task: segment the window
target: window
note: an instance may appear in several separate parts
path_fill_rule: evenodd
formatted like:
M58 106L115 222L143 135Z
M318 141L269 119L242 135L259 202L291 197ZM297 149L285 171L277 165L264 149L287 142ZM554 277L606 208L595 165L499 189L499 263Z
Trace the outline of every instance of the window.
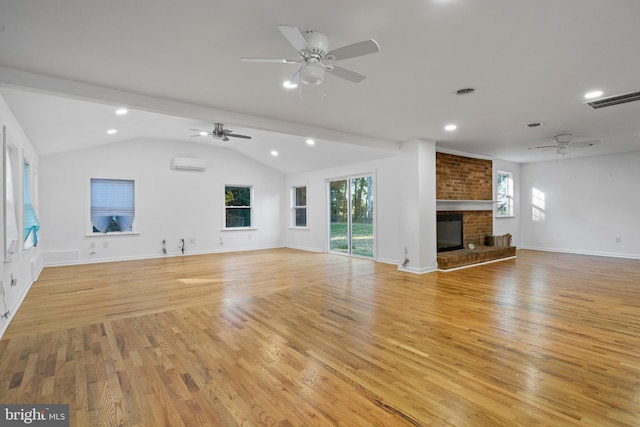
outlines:
M225 185L225 228L247 228L252 226L252 186L237 186Z
M505 172L499 171L497 178L497 216L514 216L514 205L513 201L514 197L513 180L513 174L509 172Z
M301 186L299 187L293 187L292 192L292 220L294 227L307 227L307 186Z
M128 232L133 232L133 224L135 213L135 182L132 180L110 179L91 179L90 183L91 189L91 209L90 209L92 228L93 233Z
M38 242L38 232L40 227L31 199L31 166L29 162L25 161L23 163L23 211L24 233L24 247L25 249L36 246Z
M19 177L18 172L19 168L17 148L10 143L6 127L3 126L3 131L2 135L3 139L4 191L4 256L5 261L12 260L18 252L19 242L18 208L19 194Z

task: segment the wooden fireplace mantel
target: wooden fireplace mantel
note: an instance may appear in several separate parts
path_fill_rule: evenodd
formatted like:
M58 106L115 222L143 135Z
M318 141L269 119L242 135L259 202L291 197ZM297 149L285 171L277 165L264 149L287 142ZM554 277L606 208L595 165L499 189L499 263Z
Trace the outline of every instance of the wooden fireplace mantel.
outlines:
M441 199L436 199L436 211L469 211L486 210L490 211L493 210L493 204L497 202L493 200L463 200Z

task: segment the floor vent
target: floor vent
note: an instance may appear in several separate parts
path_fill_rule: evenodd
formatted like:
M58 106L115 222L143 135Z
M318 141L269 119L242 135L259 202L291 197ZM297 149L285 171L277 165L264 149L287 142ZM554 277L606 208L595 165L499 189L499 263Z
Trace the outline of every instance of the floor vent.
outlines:
M585 102L585 104L594 109L598 109L631 102L640 100L640 92L634 92L636 93L631 93L614 96L606 98L602 98L597 100Z

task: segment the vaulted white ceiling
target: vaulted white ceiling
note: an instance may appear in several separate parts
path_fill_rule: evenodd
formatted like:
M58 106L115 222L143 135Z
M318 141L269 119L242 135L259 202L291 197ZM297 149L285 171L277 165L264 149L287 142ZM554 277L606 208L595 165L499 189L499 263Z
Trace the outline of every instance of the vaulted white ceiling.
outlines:
M640 2L634 0L488 0L354 1L223 1L115 0L107 2L72 0L32 0L0 3L0 83L3 95L41 156L131 138L167 138L193 143L207 142L191 136L190 128L212 128L214 122L221 122L234 131L255 136L251 141L232 140L227 145L287 173L306 168L332 166L343 156L344 161L375 158L394 152L400 142L418 138L436 141L438 148L521 162L555 159L555 151L531 150L527 147L551 144L556 134L573 133L575 140L602 140L594 147L574 149L568 157L640 151L640 101L594 110L584 105L584 93L599 88L603 97L640 91L640 57L638 53ZM246 64L240 57L298 57L276 27L279 23L327 33L331 49L371 38L380 44L380 53L341 61L341 65L368 75L362 83L353 83L328 75L322 85L285 90L280 83L296 74L297 64ZM311 156L303 139L310 136L322 141ZM114 106L127 106L132 112L125 118L114 118ZM454 91L469 87L477 90L473 95L459 96ZM106 137L105 130L118 124L118 134ZM443 130L449 122L458 125L453 133ZM268 153L275 148L282 154L275 159ZM539 122L543 125L532 129L524 125Z

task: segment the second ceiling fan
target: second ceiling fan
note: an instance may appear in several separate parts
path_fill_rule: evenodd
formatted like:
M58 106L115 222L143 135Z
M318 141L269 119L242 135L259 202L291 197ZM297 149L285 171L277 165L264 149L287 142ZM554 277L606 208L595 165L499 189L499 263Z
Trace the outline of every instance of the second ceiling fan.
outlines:
M207 131L196 129L191 129L192 131L199 132L195 135L191 135L194 137L201 136L211 136L215 139L221 139L224 141L229 141L229 137L248 139L252 139L250 136L238 134L234 134L232 130L225 129L223 123L215 123L213 131Z
M333 50L329 50L328 38L325 34L315 31L300 32L295 26L279 25L278 28L287 41L299 52L299 59L275 58L241 58L242 62L267 63L301 64L300 68L291 80L294 84L300 82L304 84L313 85L322 83L326 72L355 83L360 82L366 78L364 74L333 64L333 62L357 57L379 52L380 48L376 41L371 39L341 47Z
M593 146L596 144L602 142L599 140L587 140L573 141L573 134L561 134L554 137L554 144L534 147L529 147L529 149L543 150L550 149L555 149L557 154L561 155L565 155L569 153L570 149L575 148L584 148Z

